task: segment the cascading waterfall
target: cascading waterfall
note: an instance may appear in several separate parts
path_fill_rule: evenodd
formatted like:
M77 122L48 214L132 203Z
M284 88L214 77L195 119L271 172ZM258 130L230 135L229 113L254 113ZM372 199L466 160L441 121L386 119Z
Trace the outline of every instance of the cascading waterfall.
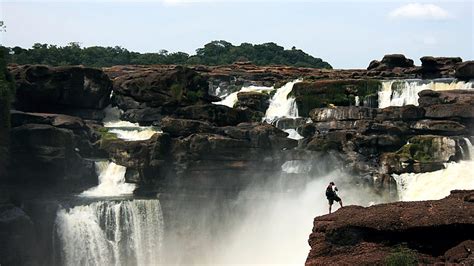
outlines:
M128 121L124 121L120 119L121 110L116 107L109 106L105 110L106 115L103 121L105 127L108 128L110 133L116 134L118 138L131 141L136 140L143 140L150 139L155 133L159 133L162 131L157 130L153 127L143 127L136 123L132 123Z
M407 201L430 200L441 199L449 195L451 190L460 189L465 190L474 189L474 179L472 175L472 169L474 169L474 148L469 140L470 139L465 139L469 148L469 156L465 156L470 160L465 160L455 163L456 162L447 163L445 169L432 172L415 174L416 173L407 173L399 175L393 175L397 183L397 188L400 200L403 201Z
M125 179L126 167L118 165L112 162L104 161L100 161L95 163L97 173L99 176L99 185L95 187L89 189L81 193L80 196L89 197L106 197L126 195L131 195L135 188L135 184L125 183Z
M275 94L270 101L270 105L266 112L264 120L270 123L281 117L295 118L298 117L298 111L296 103L294 97L288 97L292 90L294 85L295 84L303 80L299 79L287 83L282 87L278 89Z
M231 108L237 103L238 99L237 94L241 92L259 92L266 93L271 91L275 89L273 87L255 86L249 86L247 87L242 87L239 91L235 92L232 93L226 96L223 100L218 102L214 102L214 104L224 105L229 107Z
M433 80L400 80L382 81L382 89L378 92L379 104L379 108L384 108L390 106L402 106L411 104L414 105L418 105L418 93L428 89L437 91L444 90L469 90L473 89L473 82L468 82L458 81L451 79L437 79Z
M59 245L58 256L62 265L158 265L161 261L164 230L163 216L159 200L98 201L88 205L76 206L69 209L59 208L55 222L55 237Z

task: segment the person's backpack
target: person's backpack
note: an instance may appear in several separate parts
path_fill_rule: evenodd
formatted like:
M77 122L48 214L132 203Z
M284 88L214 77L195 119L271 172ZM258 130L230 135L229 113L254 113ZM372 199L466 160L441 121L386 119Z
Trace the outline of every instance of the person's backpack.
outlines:
M334 196L335 193L334 192L331 186L328 186L326 189L326 197L330 197Z

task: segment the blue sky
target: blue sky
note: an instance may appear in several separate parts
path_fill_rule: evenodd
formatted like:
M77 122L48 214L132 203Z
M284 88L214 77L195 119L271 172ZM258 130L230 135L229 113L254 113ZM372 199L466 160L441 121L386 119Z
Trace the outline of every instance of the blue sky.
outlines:
M133 51L152 52L164 49L171 51L182 51L193 54L195 50L212 40L226 40L236 44L243 42L258 43L275 42L287 48L295 46L314 56L327 61L336 68L365 68L372 59L380 59L386 53L403 53L419 64L418 58L425 55L444 56L460 56L465 60L474 59L473 2L433 1L410 2L404 1L318 1L262 0L258 2L247 0L161 0L131 1L121 0L87 1L77 0L52 2L43 0L29 1L18 0L12 1L0 0L0 20L6 21L7 31L1 33L1 45L29 47L35 42L64 45L70 42L79 42L83 46L121 46Z

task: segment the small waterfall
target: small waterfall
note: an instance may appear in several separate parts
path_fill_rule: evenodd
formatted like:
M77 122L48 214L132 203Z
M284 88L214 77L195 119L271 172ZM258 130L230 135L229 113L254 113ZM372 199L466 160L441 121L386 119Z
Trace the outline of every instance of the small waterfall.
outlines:
M402 106L411 104L414 105L418 105L418 93L428 89L437 91L444 90L469 90L473 89L473 82L468 82L458 81L451 79L437 79L435 80L394 80L382 82L382 89L378 92L379 104L379 108L384 108L390 106Z
M264 120L270 123L274 121L278 118L285 117L295 118L298 117L298 111L296 103L293 97L288 98L288 96L291 92L295 83L301 82L303 80L299 79L287 83L282 87L278 89L275 94L270 101L270 105L266 112Z
M458 189L466 190L469 189L474 189L474 178L472 175L472 169L474 169L474 161L473 159L474 149L470 141L466 137L466 141L469 147L470 159L456 163L455 162L447 163L445 169L440 170L433 172L414 174L416 173L407 173L399 175L393 175L397 183L398 194L401 201L407 201L430 200L441 199L449 195L451 190Z
M288 138L298 140L303 139L303 135L302 137L295 129L286 129L282 130L289 134L288 137Z
M153 127L143 127L136 123L132 123L128 121L124 121L120 119L120 116L122 111L116 107L109 106L105 110L106 115L103 121L105 127L109 129L109 132L116 134L118 138L130 141L137 140L145 140L149 139L156 133L161 133L162 131L157 130Z
M89 205L77 206L70 209L59 208L55 222L55 235L59 248L57 256L63 265L156 265L160 263L164 231L163 217L159 200L110 201L103 201L95 202Z
M225 96L223 100L218 102L214 102L214 104L224 105L233 108L236 103L237 103L238 99L237 94L241 92L261 92L263 93L271 91L275 89L273 87L253 86L249 86L247 87L243 87L238 91Z
M125 195L131 195L135 188L134 184L125 183L125 179L126 167L118 165L112 162L104 161L96 162L96 171L99 176L99 185L95 187L89 189L81 193L80 196L89 197L107 197Z

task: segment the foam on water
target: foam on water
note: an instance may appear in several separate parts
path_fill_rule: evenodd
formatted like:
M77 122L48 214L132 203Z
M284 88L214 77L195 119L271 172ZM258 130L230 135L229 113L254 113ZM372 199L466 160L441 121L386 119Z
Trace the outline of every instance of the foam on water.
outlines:
M118 165L112 162L104 161L96 162L96 171L99 176L99 182L98 186L89 189L81 193L80 196L87 197L108 197L126 195L132 195L135 188L135 184L125 183L125 179L126 167Z
M288 97L292 90L294 85L295 84L303 80L299 79L287 83L282 87L278 89L270 101L270 105L265 114L264 120L270 123L281 117L296 118L298 117L298 110L297 105L293 97Z
M218 102L214 102L214 104L223 105L233 108L236 103L237 103L238 99L237 94L241 92L259 92L266 93L271 91L275 89L273 87L255 86L248 86L246 87L242 87L239 91L235 92L232 93L226 96L223 100Z

